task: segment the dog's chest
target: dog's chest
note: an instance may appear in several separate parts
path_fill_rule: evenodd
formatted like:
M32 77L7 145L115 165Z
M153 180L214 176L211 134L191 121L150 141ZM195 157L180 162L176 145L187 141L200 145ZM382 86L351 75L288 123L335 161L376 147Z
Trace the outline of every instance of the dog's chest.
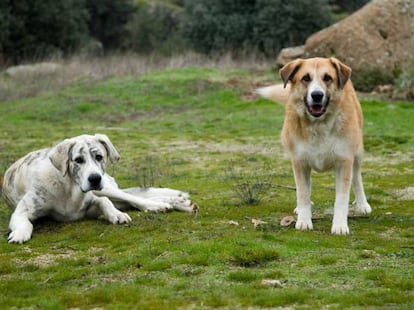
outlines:
M75 221L84 218L86 214L91 203L90 193L85 194L80 192L75 191L74 193L72 192L71 194L67 193L66 199L62 199L54 205L54 208L52 208L52 216L55 220L64 222L69 221Z
M313 169L320 172L331 169L342 159L348 157L349 153L349 148L347 142L341 136L333 134L323 133L324 134L319 133L311 136L306 140L301 140L296 144L295 151L295 155L300 161L304 162Z

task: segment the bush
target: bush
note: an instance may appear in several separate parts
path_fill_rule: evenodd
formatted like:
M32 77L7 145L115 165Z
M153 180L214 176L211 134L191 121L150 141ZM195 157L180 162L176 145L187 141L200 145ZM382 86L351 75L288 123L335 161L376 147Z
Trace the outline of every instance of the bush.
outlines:
M136 5L133 0L86 0L86 7L89 14L88 22L89 32L90 36L100 41L106 50L115 50L119 49L121 44L127 35L126 26L133 17L136 10Z
M350 13L359 9L370 1L371 0L349 0L345 1L341 0L330 0L329 3L334 6L335 6L341 11L345 11L349 13Z
M2 22L0 24L0 53L13 64L25 59L42 58L55 54L67 54L75 50L80 47L87 37L87 27L86 22L87 16L87 12L84 7L82 0L70 0L66 1L46 0L40 1L22 0L17 2L11 1L2 1L0 5L0 12Z
M387 70L376 68L370 68L365 70L355 71L352 75L352 80L356 90L364 92L371 92L376 86L381 85L394 84L394 78L393 73Z
M126 27L128 33L126 39L123 43L123 48L129 50L141 53L149 53L156 52L161 54L168 55L184 49L184 44L180 28L182 17L182 8L176 5L166 3L156 2L149 3L144 1L143 3L138 4L136 13Z
M302 44L309 35L331 23L331 13L325 0L308 1L304 0L248 0L193 0L185 2L185 15L183 23L184 36L189 45L199 52L206 53L241 50L245 49L258 51L270 56L275 56L282 47Z
M0 5L0 56L10 63L17 63L27 60L40 60L55 55L67 55L76 51L93 37L101 41L105 48L114 49L118 48L125 31L125 26L135 12L135 5L133 0L44 0L40 1L26 0L13 1L9 0L1 0Z

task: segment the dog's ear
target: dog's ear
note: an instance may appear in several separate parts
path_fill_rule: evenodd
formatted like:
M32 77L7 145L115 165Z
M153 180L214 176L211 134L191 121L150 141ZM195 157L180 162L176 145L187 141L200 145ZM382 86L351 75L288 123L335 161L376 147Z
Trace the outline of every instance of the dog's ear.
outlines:
M64 177L67 173L69 168L69 159L71 150L75 143L72 139L65 139L65 140L61 142L51 149L51 150L49 154L49 158L54 167L59 170L62 174Z
M288 63L279 70L279 73L284 83L284 88L286 88L287 83L292 80L295 74L296 74L303 62L303 60L301 59L297 59Z
M352 69L341 62L337 59L333 57L332 56L329 60L333 65L336 70L338 78L338 86L342 89L346 83L350 78L351 77Z
M107 152L109 159L112 164L116 164L120 159L120 156L118 152L108 137L109 136L107 136L103 134L95 134L95 137L98 141L100 143L104 146Z

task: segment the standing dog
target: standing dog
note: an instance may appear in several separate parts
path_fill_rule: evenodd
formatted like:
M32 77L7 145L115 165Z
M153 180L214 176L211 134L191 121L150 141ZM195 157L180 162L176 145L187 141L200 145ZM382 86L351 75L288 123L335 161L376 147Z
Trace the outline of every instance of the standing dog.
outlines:
M135 188L124 190L119 189L114 179L106 173L106 162L116 163L120 158L119 154L107 136L100 134L95 135L83 135L67 139L53 147L32 152L14 163L5 173L3 185L3 196L6 202L14 211L11 217L9 227L11 231L8 239L10 243L22 243L28 241L31 237L33 229L32 221L45 216L50 216L58 221L72 221L87 217L96 218L102 216L111 223L116 224L127 223L132 220L128 214L120 211L132 206L140 210L161 212L173 209L190 212L196 212L198 207L188 199L189 195L180 191L164 188Z
M362 121L362 111L350 78L352 70L335 58L313 58L311 59L299 59L289 62L279 71L284 84L260 88L257 92L264 97L286 104L284 124L281 135L282 143L291 156L296 186L297 204L295 211L297 215L296 229L309 230L313 229L311 213L311 168L319 172L334 169L336 176L336 194L333 221L331 232L335 234L350 234L347 222L351 181L354 189L356 210L364 214L371 213L371 208L367 201L364 191L361 174L361 165L363 154Z

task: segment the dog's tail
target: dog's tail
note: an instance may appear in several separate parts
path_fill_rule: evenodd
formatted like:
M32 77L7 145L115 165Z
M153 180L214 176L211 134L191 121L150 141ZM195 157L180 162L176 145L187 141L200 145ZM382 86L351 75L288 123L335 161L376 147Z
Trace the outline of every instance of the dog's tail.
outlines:
M283 84L277 84L275 85L263 87L256 89L257 94L264 98L277 102L281 104L286 104L288 100L290 93L290 84L287 84L285 88Z

